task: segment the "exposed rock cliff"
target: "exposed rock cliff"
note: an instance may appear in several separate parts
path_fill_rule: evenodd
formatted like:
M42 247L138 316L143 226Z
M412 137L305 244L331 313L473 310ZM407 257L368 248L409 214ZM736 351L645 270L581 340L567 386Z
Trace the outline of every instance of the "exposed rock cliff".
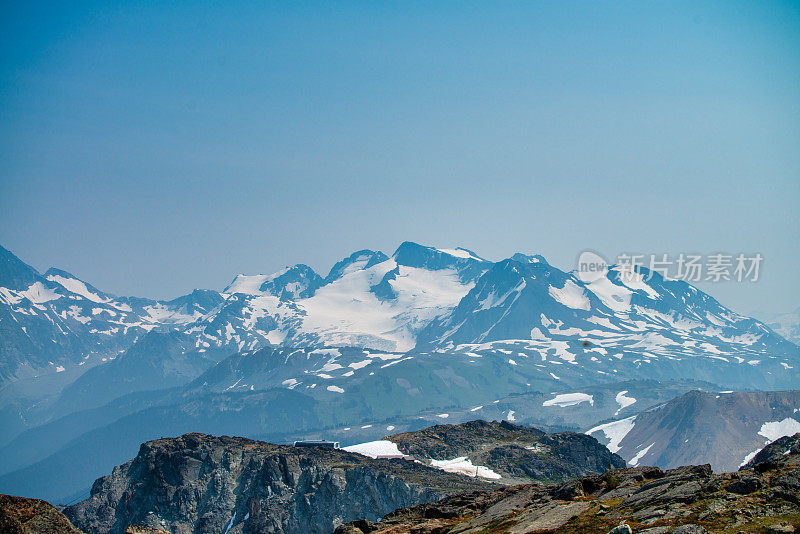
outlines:
M741 470L752 469L764 469L767 464L774 464L780 460L782 456L789 454L800 454L800 432L792 436L785 436L778 439L767 445L752 458Z
M398 508L438 499L450 493L490 488L486 482L437 470L405 460L376 460L339 450L316 448L299 448L231 437L217 437L193 433L177 438L155 440L142 445L136 458L114 469L113 473L96 481L89 499L65 509L65 514L80 528L89 533L123 533L129 525L142 525L180 533L292 533L331 532L337 525L360 517L375 520Z

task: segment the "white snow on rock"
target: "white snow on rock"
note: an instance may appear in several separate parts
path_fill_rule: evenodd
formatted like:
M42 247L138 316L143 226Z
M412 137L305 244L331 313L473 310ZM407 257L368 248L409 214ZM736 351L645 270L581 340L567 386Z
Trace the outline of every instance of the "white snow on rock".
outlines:
M431 460L431 466L447 472L463 474L469 476L496 480L501 478L501 475L495 472L489 468L484 466L476 466L466 457L459 457L449 460Z
M746 455L742 462L739 465L740 468L747 464L748 462L754 458L756 454L762 450L763 449L759 448Z
M630 307L630 300L632 291L626 287L615 284L605 277L602 277L586 285L586 288L593 293L608 307L615 311L627 312Z
M542 406L555 406L564 407L573 406L585 402L589 402L590 405L594 405L593 396L585 393L568 393L564 394L558 394L552 399L543 402Z
M473 253L465 249L458 247L454 249L437 249L438 251L458 258L467 259L473 259L481 261L487 261Z
M187 324L200 318L201 314L198 312L194 315L183 314L178 311L168 307L161 303L157 303L152 306L145 306L144 309L153 321L158 322L181 324ZM229 333L228 336L234 332L229 322L226 326Z
M241 293L253 295L261 294L260 288L266 281L273 280L288 271L288 266L282 270L270 275L258 274L260 275L248 275L240 274L236 276L229 286L222 291L229 294L234 293Z
M349 273L321 288L312 297L296 300L296 305L306 313L302 318L302 330L319 336L324 343L332 345L362 345L380 350L407 351L414 347L416 332L423 325L453 309L475 284L463 284L455 270L447 269L433 271L405 266L399 266L399 274L388 282L397 298L384 300L377 297L371 288L380 283L384 276L398 266L393 260L387 260L369 268Z
M743 459L739 466L741 467L748 463L765 446L782 437L793 435L800 431L800 422L790 417L788 417L780 421L765 422L761 427L758 434L766 438L764 445L748 454Z
M36 281L29 288L21 293L23 295L35 304L40 304L61 298L62 296L51 289L46 287L40 282Z
M587 431L586 434L591 435L597 432L603 432L604 435L610 442L606 445L610 452L615 453L621 449L620 443L624 438L634 427L636 415L628 418L613 422L599 425Z
M649 451L656 443L651 443L649 446L643 449L636 454L627 464L633 467L637 466L639 462Z
M615 398L616 402L619 404L620 408L616 411L614 415L617 415L623 409L632 404L636 402L635 398L626 396L629 391L625 390L618 393Z
M630 267L618 265L613 268L613 269L621 274L620 280L624 285L633 290L644 291L650 298L657 299L659 298L659 293L646 283L643 275L631 269Z
M580 309L588 311L590 308L590 302L584 289L576 284L572 280L567 280L563 288L558 288L550 286L548 291L551 297L563 305L573 309Z
M758 434L765 437L771 442L776 440L781 437L793 435L798 432L800 432L800 422L790 417L787 417L781 421L765 422L762 426Z
M102 303L109 302L109 299L104 298L90 291L87 287L84 282L74 278L68 278L58 275L51 275L46 278L61 285L66 289L71 292L82 296L93 302Z
M345 390L343 388L333 385L329 386L327 386L326 390L333 392L340 393L344 393Z
M375 441L369 442L344 447L345 451L359 454L373 458L377 458L378 456L401 455L403 454L398 448L396 444L387 440L379 440Z

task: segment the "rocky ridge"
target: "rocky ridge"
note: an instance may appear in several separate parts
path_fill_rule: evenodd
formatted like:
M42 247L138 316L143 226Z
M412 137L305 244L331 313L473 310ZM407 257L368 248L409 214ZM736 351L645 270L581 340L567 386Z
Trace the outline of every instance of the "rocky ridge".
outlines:
M337 527L336 534L434 534L523 533L544 532L561 534L596 533L628 534L632 532L649 534L766 533L795 532L800 524L800 434L772 443L745 468L738 472L714 474L709 465L689 466L664 471L654 467L618 468L605 474L579 478L557 485L526 485L505 487L491 492L471 492L447 497L435 503L427 503L394 511L377 524L363 519Z
M455 425L439 425L416 431L392 435L385 439L397 444L401 451L418 459L449 460L464 456L474 465L485 466L500 475L502 483L541 482L555 482L583 475L602 473L611 467L625 467L624 460L601 445L593 438L584 434L565 432L549 434L538 429L515 425L506 421L488 421L479 420Z
M64 513L76 525L87 533L123 533L131 524L183 533L290 533L331 532L338 524L361 517L375 520L397 508L434 500L453 493L489 489L491 485L481 480L444 472L401 459L376 460L342 450L319 448L301 448L232 437L218 437L194 433L175 438L161 439L142 444L136 458L114 469L111 475L98 479L93 485L90 498L65 509Z

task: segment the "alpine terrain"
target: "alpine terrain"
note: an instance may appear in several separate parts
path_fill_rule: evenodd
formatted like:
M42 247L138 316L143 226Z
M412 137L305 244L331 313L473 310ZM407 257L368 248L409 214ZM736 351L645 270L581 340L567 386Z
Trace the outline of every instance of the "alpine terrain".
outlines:
M66 502L86 497L92 480L134 455L140 442L192 432L242 436L279 443L316 438L337 439L346 447L439 424L458 424L477 419L498 420L556 431L590 432L629 462L645 460L665 468L687 460L731 466L714 458L715 438L680 440L675 430L640 439L636 430L612 444L619 432L597 430L596 426L636 418L634 429L659 427L646 410L696 389L713 396L732 390L792 390L800 381L800 349L763 323L729 310L710 296L685 282L666 280L657 272L614 265L590 279L556 268L539 255L518 254L493 262L463 248L445 249L404 242L390 255L366 249L347 255L323 275L300 263L272 274L236 275L223 290L196 290L172 301L115 296L55 267L41 273L0 247L0 491ZM772 416L757 402L728 406L758 420L741 432L751 437L728 446L738 462L769 439L793 430L791 420L764 438L760 425L795 418L792 394L777 395ZM490 453L455 449L454 456L482 463ZM709 434L724 431L711 425ZM556 472L579 474L571 468Z

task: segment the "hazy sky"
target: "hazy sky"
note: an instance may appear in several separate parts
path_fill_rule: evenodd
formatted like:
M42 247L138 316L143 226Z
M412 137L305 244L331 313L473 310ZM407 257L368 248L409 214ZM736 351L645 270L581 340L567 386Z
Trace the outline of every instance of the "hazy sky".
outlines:
M442 246L465 246L492 260L518 251L544 254L554 265L571 270L579 253L588 247L613 258L621 251L649 253L761 253L765 258L760 283L701 285L737 311L780 311L800 307L800 3L594 2L330 2L277 4L120 2L118 6L4 1L0 14L0 243L39 269L59 266L112 293L171 298L197 287L223 288L236 273L272 272L287 264L307 263L325 274L335 261L359 248L393 251L404 239Z

